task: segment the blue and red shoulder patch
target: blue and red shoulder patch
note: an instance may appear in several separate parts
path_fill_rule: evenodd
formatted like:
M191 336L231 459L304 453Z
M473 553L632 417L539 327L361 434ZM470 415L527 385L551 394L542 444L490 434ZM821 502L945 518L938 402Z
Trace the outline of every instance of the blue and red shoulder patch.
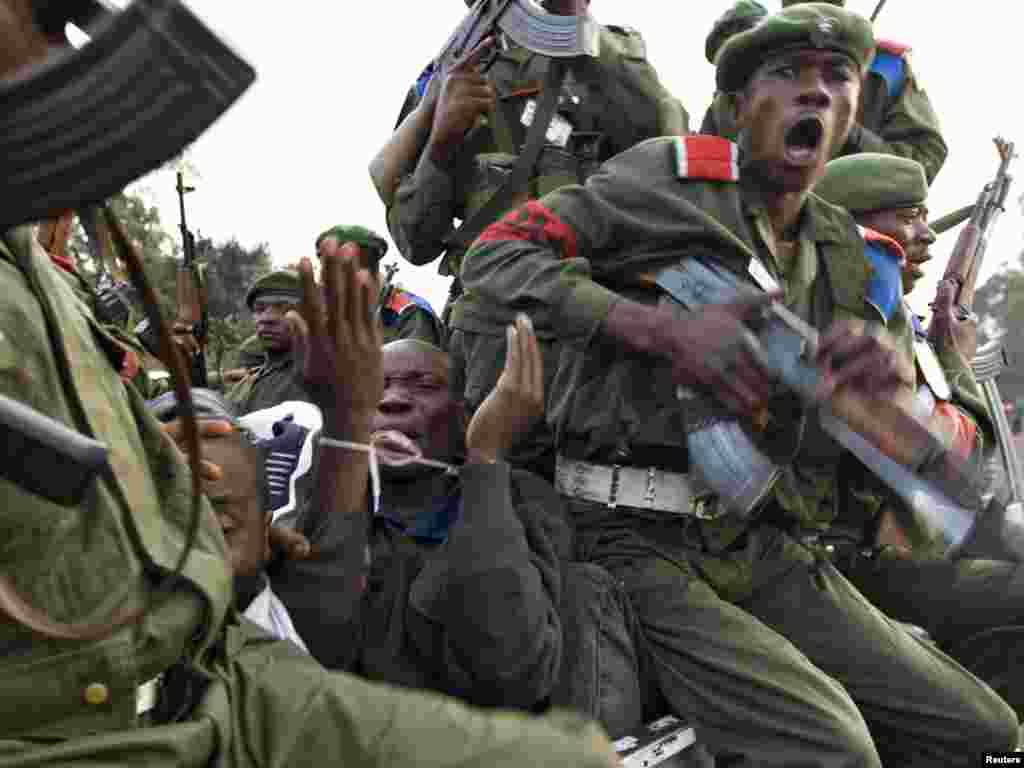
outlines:
M396 287L391 290L388 300L381 310L383 324L388 327L394 324L405 313L419 308L424 310L433 316L436 316L432 307L426 299L403 289Z
M510 212L486 229L478 238L477 243L500 243L509 241L528 242L555 248L562 259L575 259L577 252L577 237L574 229L558 217L556 213L534 199Z
M674 147L677 177L683 179L735 182L739 181L738 146L725 138L709 135L691 135L675 138Z
M880 313L887 322L895 310L899 306L903 296L902 271L906 258L903 248L897 241L887 235L859 226L865 245L864 252L872 267L872 273L866 288L865 297Z
M870 71L882 77L885 81L890 98L897 98L902 91L906 83L908 71L905 57L911 50L910 46L887 40L878 40L875 55L870 67Z

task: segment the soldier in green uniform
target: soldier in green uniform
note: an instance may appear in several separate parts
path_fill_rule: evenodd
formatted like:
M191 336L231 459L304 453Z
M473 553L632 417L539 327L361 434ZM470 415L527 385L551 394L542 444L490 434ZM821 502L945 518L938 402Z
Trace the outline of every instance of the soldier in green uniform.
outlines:
M435 77L421 85L421 103L406 104L419 135L404 148L407 154L393 165L402 169L393 195L386 195L389 228L401 254L414 264L425 264L442 255L438 272L455 278L443 317L448 333L448 348L453 357L453 390L474 411L492 389L503 367L504 330L515 316L469 292L463 296L458 275L465 247L473 238L450 240L454 219L469 220L492 197L514 168L540 97L547 59L505 39L498 39L496 59L485 75L476 71L483 52L478 50L450 72L444 84ZM599 26L599 58L582 58L568 73L549 135L526 188L506 208L564 185L583 182L603 161L645 139L663 135L681 135L688 131L689 117L682 104L665 89L647 58L646 44L638 32L625 26ZM550 438L541 424L509 459L551 479L554 470ZM546 11L564 15L587 12L588 0L544 0ZM546 371L554 372L559 352L551 337L539 328Z
M840 569L864 594L889 615L925 628L940 646L969 668L985 660L976 658L973 638L982 633L1000 632L1008 637L1019 637L1017 626L1024 624L1024 572L1018 563L971 559L946 560L941 537L918 515L884 493L885 506L878 510L875 493L866 497L876 504L849 504L838 522L852 532L859 545L845 548L837 542ZM915 391L921 418L970 462L981 462L995 435L983 396L969 364L974 319L957 319L950 306L937 305L928 332L911 312L913 327L904 336L907 352L915 357ZM862 154L832 161L814 191L823 198L848 209L859 223L896 239L904 247L903 290L908 294L923 274L922 265L932 258L928 248L935 238L927 223L927 184L922 167L913 161L886 155ZM1016 655L994 666L987 663L977 674L994 673L990 682L1014 707L1019 717L1024 709L1024 681L1019 679Z
M272 407L286 401L311 401L302 381L301 365L296 361L296 353L289 325L285 318L286 313L297 305L301 297L301 289L298 272L286 269L273 271L256 279L246 294L246 304L256 320L258 338L264 349L264 358L262 364L247 371L243 378L232 386L227 396L241 415Z
M765 295L684 312L656 288L659 272L698 259L735 273L737 281L783 292L786 305L824 333L816 359L825 372L824 392L880 397L897 387L905 361L881 326L888 318L872 304L874 264L850 215L809 194L835 149L843 145L855 118L861 81L874 53L874 37L867 21L831 4L801 4L767 17L754 28L731 38L717 56L718 89L736 95L736 121L745 153L721 137L695 136L648 140L605 164L584 186L571 186L527 204L486 230L464 259L462 277L468 292L530 311L535 324L573 341L565 343L547 408L558 451L557 487L567 498L577 531L577 556L608 568L629 593L658 685L674 712L697 719L698 735L718 756L737 753L757 765L972 765L983 750L1011 750L1017 743L1017 720L1010 708L978 679L883 615L841 576L806 529L836 511L841 448L825 434L810 411L798 452L763 501L746 515L722 511L691 472L686 431L702 428L698 401L676 399L679 385L711 397L746 418L762 411L772 386L745 342L746 320L765 303Z
M910 47L893 41L878 40L876 52L863 83L856 121L846 142L837 154L844 155L860 152L883 152L911 158L922 164L930 185L941 168L949 151L942 136L938 118L926 93L920 86L909 62ZM717 91L702 123L701 132L736 139L736 128L731 116L730 94ZM734 7L734 16L741 15L746 23L756 23L755 14L735 12L748 4L743 0ZM783 0L783 8L805 0ZM845 0L826 0L840 6L845 5ZM716 33L714 29L708 43Z
M382 282L377 304L383 330L384 343L402 339L415 339L437 346L442 346L444 334L440 321L428 301L396 285L389 279ZM387 240L366 227L339 225L326 230L316 238L315 247L318 253L323 242L329 237L335 237L340 243L353 243L360 248L360 263L378 277L380 264L388 249Z

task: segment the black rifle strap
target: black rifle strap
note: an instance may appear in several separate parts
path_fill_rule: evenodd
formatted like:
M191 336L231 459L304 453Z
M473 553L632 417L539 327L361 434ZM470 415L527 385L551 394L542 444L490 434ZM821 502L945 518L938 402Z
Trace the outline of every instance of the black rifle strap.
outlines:
M569 60L558 58L549 58L541 97L523 149L514 168L504 183L485 204L457 228L453 228L445 238L445 242L449 247L454 246L468 247L486 227L495 221L507 208L512 200L530 180L542 149L546 141L546 134L558 105L563 83L569 68Z

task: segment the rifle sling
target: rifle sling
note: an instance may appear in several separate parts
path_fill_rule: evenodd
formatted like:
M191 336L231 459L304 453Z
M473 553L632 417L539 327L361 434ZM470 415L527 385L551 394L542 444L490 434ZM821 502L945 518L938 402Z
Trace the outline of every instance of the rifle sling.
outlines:
M546 134L557 107L564 79L569 67L567 60L551 58L548 62L541 98L532 124L528 133L523 151L511 173L504 183L485 204L459 226L451 230L444 240L449 247L456 246L467 248L487 226L496 220L507 208L516 195L522 190L532 177L536 164L546 140Z

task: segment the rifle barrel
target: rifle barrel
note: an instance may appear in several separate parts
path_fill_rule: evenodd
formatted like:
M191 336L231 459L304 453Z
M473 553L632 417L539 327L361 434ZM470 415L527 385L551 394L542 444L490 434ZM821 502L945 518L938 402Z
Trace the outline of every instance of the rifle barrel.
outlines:
M956 210L932 222L929 222L929 227L937 234L942 234L969 219L976 205L972 203Z
M879 1L872 14L870 17L870 21L873 22L877 19L886 4L887 0L879 0Z

